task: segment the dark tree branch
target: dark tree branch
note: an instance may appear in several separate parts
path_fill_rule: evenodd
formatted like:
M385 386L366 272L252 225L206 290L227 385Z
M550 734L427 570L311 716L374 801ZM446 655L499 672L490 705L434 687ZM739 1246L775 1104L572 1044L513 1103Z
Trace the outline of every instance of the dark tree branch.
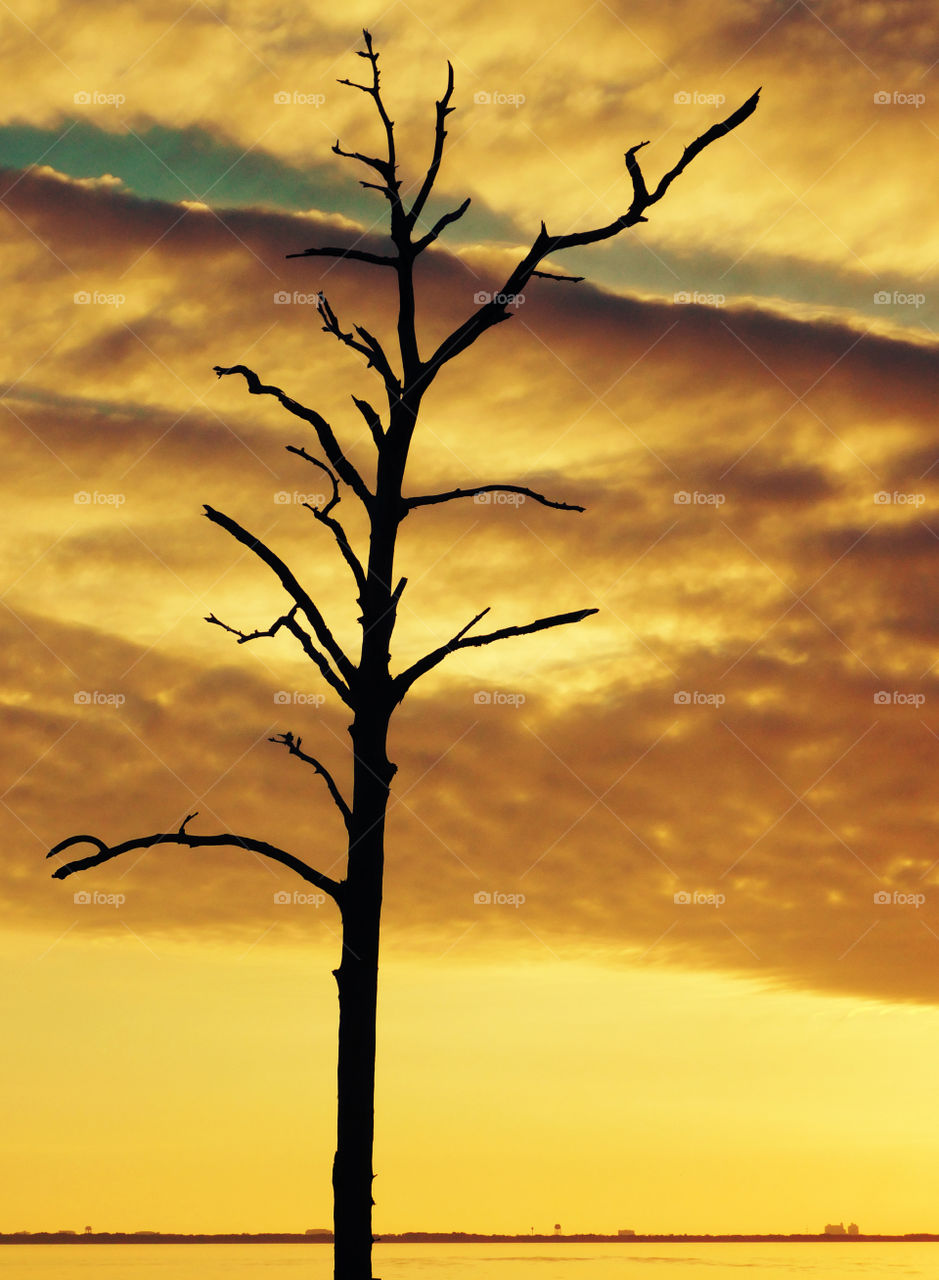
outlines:
M208 615L204 620L236 636L239 644L249 642L256 639L273 637L282 627L289 631L300 643L304 651L320 671L324 678L349 706L349 691L334 673L325 655L317 649L309 635L305 632L296 619L297 606L295 605L287 614L282 616L266 631L258 630L251 633L246 633L221 621L213 614Z
M230 367L214 366L214 372L220 377L240 373L245 379L250 395L273 395L289 411L314 427L321 446L329 461L339 476L356 494L366 507L370 507L372 496L355 467L345 456L330 426L322 416L315 411L307 408L294 400L277 387L262 384L257 374L245 366L238 365Z
M511 626L475 637L466 635L489 611L487 607L460 630L450 641L423 657L392 680L392 687L396 702L400 702L415 681L439 664L446 656L463 648L484 646L503 639L535 633L552 627L576 623L597 612L596 607L544 618L519 626Z
M320 510L321 515L327 515L330 511L339 501L338 483L336 477L330 468L324 463L308 454L303 447L287 445L286 450L300 456L325 473L331 482L332 488L332 494L329 500ZM309 506L305 503L302 505Z
M375 170L384 180L383 185L360 183L364 187L378 190L388 198L396 215L402 212L399 191L400 184L395 175L397 166L396 161L393 123L388 116L381 96L378 63L379 56L373 49L371 33L366 29L362 29L367 51L357 51L359 56L369 61L372 69L372 85L365 85L342 78L337 82L354 88L372 97L385 131L387 147L387 160L365 156L360 153L342 151L337 142L332 149L337 155L358 160Z
M442 216L430 231L413 244L413 249L415 256L424 250L434 241L447 226L455 222L464 215L470 204L470 199L469 197L455 210Z
M295 756L312 766L316 773L320 775L324 780L331 796L342 817L347 830L351 832L351 810L338 788L331 774L321 762L301 750L302 739L294 736L290 731L268 739L270 742L285 745L291 755Z
M299 258L309 256L324 256L364 262L373 265L396 267L396 260L390 257L352 248L330 247L313 247L301 252L286 254L285 258Z
M492 484L471 487L466 489L458 488L448 492L403 499L407 510L422 506L442 503L483 493L496 492L505 492L521 494L551 508L569 511L582 512L586 509L581 506L552 500L527 487L509 484Z
M759 89L746 102L723 121L713 126L685 148L677 165L664 175L650 196L635 154L646 142L638 144L625 153L626 167L632 183L632 200L627 212L605 226L586 231L555 236L548 233L543 222L530 250L514 269L496 296L509 301L487 303L481 307L443 341L421 368L422 385L425 391L442 366L471 346L481 334L510 317L507 308L511 299L521 293L529 280L538 272L540 263L548 256L565 249L596 243L615 236L625 229L646 221L643 211L660 200L674 180L700 152L718 138L723 137L750 116L759 102Z
M61 841L45 857L59 856L65 850L83 842L97 847L98 853L64 864L52 873L53 878L64 879L75 873L104 863L131 851L145 849L161 844L174 844L192 848L226 846L239 847L270 858L293 870L304 879L338 901L341 895L341 885L290 854L264 841L228 834L205 836L193 835L186 830L186 826L197 814L193 813L185 818L176 832L156 834L128 840L110 847L96 837L88 835L76 835Z
M380 416L368 402L353 396L353 401L366 422L369 428L376 446L380 450L385 437L381 422Z
M332 334L341 342L364 356L367 361L367 367L374 367L383 379L390 400L397 399L401 393L401 386L393 371L381 345L377 339L361 326L355 326L355 332L359 335L359 339L354 338L352 333L342 331L337 318L324 294L319 292L317 307L324 322L323 330Z
M454 81L452 64L448 61L448 78L446 91L441 100L436 103L435 137L431 163L417 196L407 216L408 228L414 226L433 188L442 158L444 142L447 133L444 127L447 115L454 109L449 105L453 93Z
M582 282L586 277L565 275L557 274L539 270L534 270L531 274L532 277L542 278L573 283Z
M305 501L302 505L312 512L316 520L330 529L347 564L352 572L360 594L364 591L366 580L365 571L360 561L353 550L343 527L336 519L329 514L332 509L340 500L336 479L330 469L317 459L308 454L304 448L295 446L286 446L287 450L303 458L324 471L332 481L333 491L331 499L320 509Z
M342 678L338 678L328 665L317 663L325 676L327 672L330 683L350 706L351 686L356 680L357 670L333 636L320 611L287 566L271 549L229 517L205 504L205 513L210 520L224 529L240 543L252 551L273 570L283 587L309 620L316 638L333 660ZM289 621L285 619L284 625L293 630Z

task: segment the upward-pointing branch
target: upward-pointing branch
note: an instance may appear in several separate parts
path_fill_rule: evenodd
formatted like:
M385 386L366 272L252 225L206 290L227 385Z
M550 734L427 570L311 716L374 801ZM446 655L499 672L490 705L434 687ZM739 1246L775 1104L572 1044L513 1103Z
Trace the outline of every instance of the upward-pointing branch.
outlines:
M454 81L452 64L448 61L448 79L445 94L436 104L435 138L431 162L421 187L407 216L408 227L412 229L420 215L434 185L442 158L444 142L447 133L444 127L447 115L454 109L449 105L453 93Z
M525 257L519 262L495 297L506 301L486 303L443 340L421 369L421 382L425 390L443 365L472 345L480 335L490 328L510 318L508 307L512 299L521 293L532 276L539 274L539 266L546 257L562 250L599 242L617 235L623 230L645 221L645 210L660 200L674 180L698 154L718 138L726 135L750 116L758 105L759 89L746 102L723 121L713 126L686 147L678 163L664 175L652 193L648 191L636 154L647 142L641 142L625 153L626 169L632 184L632 199L627 212L605 226L586 231L560 235L549 235L544 223Z
M553 627L576 623L597 612L596 607L544 618L519 626L512 626L475 637L467 634L490 610L486 608L459 631L450 641L423 657L393 679L392 686L395 702L400 702L415 681L439 664L444 658L462 648L485 646L502 639L531 634Z

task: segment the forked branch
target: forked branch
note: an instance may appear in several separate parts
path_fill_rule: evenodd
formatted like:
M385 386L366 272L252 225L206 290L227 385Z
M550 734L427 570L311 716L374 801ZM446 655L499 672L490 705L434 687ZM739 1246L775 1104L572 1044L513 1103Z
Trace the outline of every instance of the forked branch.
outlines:
M503 639L530 634L553 627L576 623L597 612L596 607L544 618L519 626L511 626L478 636L471 636L467 634L489 611L488 607L467 624L449 641L425 656L394 678L392 685L395 701L400 702L415 681L435 667L449 655L463 648L484 646Z
M332 659L340 674L341 680L326 663L316 663L330 683L350 706L350 689L356 678L357 669L334 638L320 611L284 562L265 544L229 517L206 504L204 508L208 518L253 552L272 569L288 594L310 622L316 638Z
M76 835L61 841L45 857L58 857L66 850L80 844L91 844L98 851L86 857L71 861L57 868L52 874L53 878L64 879L73 874L104 863L131 851L147 849L160 844L173 844L191 848L235 846L269 858L294 871L304 879L338 901L341 895L341 885L294 856L264 841L228 833L204 836L194 835L187 830L187 825L197 814L188 814L176 832L159 833L128 840L112 847L92 835Z

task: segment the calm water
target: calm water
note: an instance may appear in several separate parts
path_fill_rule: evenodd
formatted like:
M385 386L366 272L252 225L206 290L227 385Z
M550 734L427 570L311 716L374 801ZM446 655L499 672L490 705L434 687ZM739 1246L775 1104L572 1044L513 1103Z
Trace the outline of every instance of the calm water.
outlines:
M788 1277L827 1280L939 1276L939 1242L902 1244L845 1244L583 1245L579 1244L485 1245L376 1245L374 1273L384 1280L449 1277L459 1280L670 1280L674 1277L698 1277L702 1280L741 1280L748 1272L784 1280ZM33 1245L0 1247L0 1267L6 1280L184 1280L245 1280L268 1273L290 1279L331 1280L331 1247L324 1245L256 1245Z

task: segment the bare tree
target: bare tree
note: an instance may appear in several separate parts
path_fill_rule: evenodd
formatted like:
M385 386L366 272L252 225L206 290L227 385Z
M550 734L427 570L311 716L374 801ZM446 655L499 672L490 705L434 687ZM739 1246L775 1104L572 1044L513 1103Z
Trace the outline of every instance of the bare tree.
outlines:
M649 191L636 157L644 141L624 153L632 193L627 211L604 227L561 235L550 235L543 222L533 242L492 300L475 310L426 358L420 354L415 325L414 267L416 259L468 210L469 198L420 234L417 229L440 168L453 89L452 66L443 97L437 102L433 148L429 166L408 208L398 173L394 128L381 95L377 54L367 29L359 56L369 64L367 83L341 82L371 97L383 128L385 155L377 157L332 147L337 155L363 164L377 179L361 183L389 201L391 251L381 254L358 247L315 247L287 257L324 257L367 263L391 271L398 287L397 369L379 339L359 325L346 332L322 292L317 303L324 330L361 356L380 378L387 404L384 418L369 402L352 397L370 432L377 456L374 490L370 489L328 423L316 410L308 408L243 365L214 368L219 377L241 375L251 395L270 396L313 429L319 456L293 445L286 447L328 476L331 496L321 507L310 506L316 520L331 534L356 585L362 643L357 663L339 645L322 612L277 553L229 516L207 505L204 514L267 565L282 585L290 606L266 628L248 632L207 617L244 644L285 631L294 637L321 677L352 712L351 801L323 763L302 748L302 740L287 731L271 739L320 775L348 831L346 876L338 882L269 842L233 833L199 835L189 831L190 813L176 830L133 838L112 846L89 834L63 839L47 856L56 857L80 844L93 845L94 853L59 866L52 875L59 880L130 852L166 843L189 847L237 846L280 862L336 901L341 918L342 949L336 976L339 1000L337 1145L333 1169L336 1280L371 1280L374 1087L377 983L386 814L395 767L386 756L391 717L414 683L458 651L577 622L598 611L584 608L486 632L476 630L489 609L481 610L446 642L394 675L390 666L390 649L405 578L394 579L398 528L414 509L497 491L519 494L553 509L580 512L582 507L554 500L523 485L494 483L405 497L406 464L423 397L444 367L511 314L510 305L534 277L575 282L581 278L540 269L547 258L565 249L597 243L647 220L645 215L702 149L735 128L756 109L759 90L737 110L688 145L675 166ZM370 529L366 559L361 559L334 513L345 489L363 506Z

